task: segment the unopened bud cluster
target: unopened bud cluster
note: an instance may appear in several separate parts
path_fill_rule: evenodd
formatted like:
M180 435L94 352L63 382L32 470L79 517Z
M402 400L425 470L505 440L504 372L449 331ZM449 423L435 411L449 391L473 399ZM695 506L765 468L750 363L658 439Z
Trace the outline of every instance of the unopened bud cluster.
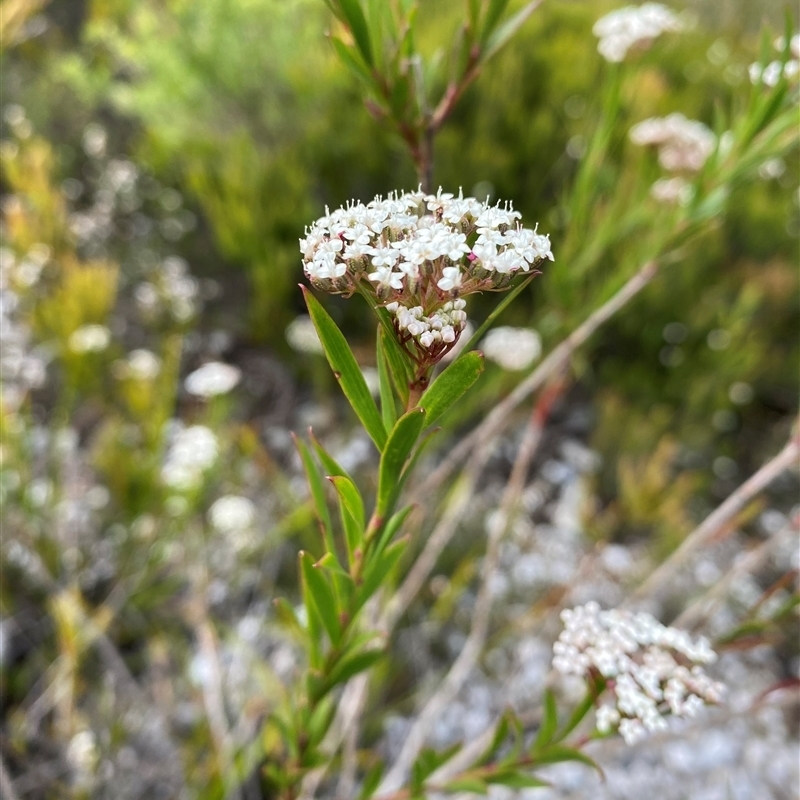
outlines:
M704 704L721 702L724 687L710 678L700 665L714 662L716 657L707 640L701 637L694 641L683 631L663 625L649 614L641 613L634 614L620 610L602 611L597 603L591 602L583 606L561 612L565 627L554 647L553 667L561 673L604 679L614 701L601 706L596 712L596 727L601 734L617 729L628 744L634 744L649 733L667 728L666 716L693 717Z
M499 291L508 289L515 274L533 270L545 259L553 260L549 237L519 225L520 214L509 203L502 206L440 191L435 195L418 192L392 193L386 198L377 197L366 205L356 201L330 212L310 226L300 243L305 273L314 286L325 291L350 295L357 291L367 291L392 314L399 339L415 360L433 363L454 346L467 322L463 296L480 291Z

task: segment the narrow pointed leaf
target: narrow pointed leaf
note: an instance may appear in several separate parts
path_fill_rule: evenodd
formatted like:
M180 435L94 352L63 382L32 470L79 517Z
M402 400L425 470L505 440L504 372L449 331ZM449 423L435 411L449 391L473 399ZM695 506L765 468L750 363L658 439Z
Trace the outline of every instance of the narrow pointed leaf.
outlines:
M532 0L528 4L497 28L489 37L486 42L482 60L487 61L505 46L542 2L542 0Z
M358 800L370 800L379 786L382 777L385 769L384 761L380 761L368 771L364 778Z
M360 369L344 336L330 316L306 287L301 287L311 317L330 365L353 409L379 450L383 450L387 436L381 416Z
M551 785L549 782L526 773L517 771L511 771L503 773L497 773L490 776L486 780L492 784L497 784L516 789L547 787Z
M294 609L286 599L282 598L276 598L272 603L279 621L301 639L305 639L307 635L307 631L302 626L296 614Z
M373 56L369 30L365 16L359 0L339 0L342 13L365 62L370 66L373 66Z
M339 496L341 517L345 534L349 563L352 567L356 559L356 552L363 549L365 532L364 527L365 520L363 502L353 482L348 478L341 476L329 477Z
M577 761L593 768L602 776L604 775L602 768L591 758L579 750L561 745L552 745L536 754L536 765L556 763L568 761Z
M377 514L381 517L390 511L400 489L400 477L407 459L418 439L424 425L426 416L425 410L421 408L414 408L400 418L391 432L381 457L379 472L378 491L376 503Z
M321 462L327 477L338 476L346 477L352 482L352 478L347 472L325 449L309 427L309 435L315 451Z
M355 675L371 667L385 655L384 649L369 649L363 651L346 654L337 662L331 670L325 683L325 687L327 691L344 682Z
M489 4L483 24L483 30L481 34L481 41L485 44L498 24L501 17L509 3L509 0L489 0Z
M340 640L342 632L332 587L321 570L314 566L314 562L308 553L301 551L300 556L300 562L306 603L310 617L313 609L327 632L333 645L336 646Z
M477 380L484 368L484 359L481 353L474 351L461 356L439 375L421 397L419 405L427 411L426 423L431 424L449 408L457 402L463 395Z
M381 555L372 558L368 567L365 571L363 582L360 588L356 605L356 610L360 609L378 588L386 577L397 564L402 556L408 543L409 538L405 537L389 545Z
M401 528L414 506L407 506L394 514L385 525L379 539L374 551L375 554L381 553L388 545Z
M556 731L558 722L556 701L553 693L549 688L544 692L543 705L543 717L541 725L534 743L534 751L535 751L551 742Z
M292 434L295 445L300 455L313 500L315 512L322 531L326 547L329 552L335 552L333 544L333 530L325 496L325 490L322 477L307 445L296 435Z
M352 48L336 36L331 36L330 40L341 62L354 74L356 78L362 82L368 87L373 88L374 82L369 71L362 61L355 54Z

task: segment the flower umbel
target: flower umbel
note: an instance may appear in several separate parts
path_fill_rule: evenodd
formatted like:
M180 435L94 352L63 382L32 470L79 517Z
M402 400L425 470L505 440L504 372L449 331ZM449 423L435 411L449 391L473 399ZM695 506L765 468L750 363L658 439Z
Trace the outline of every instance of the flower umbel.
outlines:
M617 610L602 611L597 603L591 602L561 614L565 627L554 647L553 667L560 673L604 680L614 700L599 707L596 713L596 728L602 734L618 729L627 744L634 744L651 732L666 728L666 716L693 717L704 704L720 703L725 687L709 677L700 665L712 663L718 658L704 637L694 640L684 631L664 626L649 614Z
M306 275L315 287L328 292L349 295L359 291L370 296L391 313L399 341L410 357L423 368L436 363L455 346L467 322L464 296L481 291L502 291L508 289L517 272L532 273L546 259L553 260L549 237L519 225L520 214L508 203L502 206L440 191L435 196L417 192L391 193L384 199L379 196L366 205L357 201L330 212L310 226L300 244Z

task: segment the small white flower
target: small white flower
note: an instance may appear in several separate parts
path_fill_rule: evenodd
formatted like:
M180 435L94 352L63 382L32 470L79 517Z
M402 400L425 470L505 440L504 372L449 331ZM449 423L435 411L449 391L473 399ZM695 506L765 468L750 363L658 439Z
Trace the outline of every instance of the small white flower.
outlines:
M452 291L460 287L462 280L462 275L461 270L457 267L445 267L442 272L442 277L437 283L438 288L444 291Z
M70 336L68 342L68 347L72 352L77 353L99 352L105 350L108 346L111 340L111 334L108 328L102 325L94 324L90 324L77 328Z
M188 393L198 397L208 398L230 392L239 382L241 378L241 371L236 367L219 362L208 362L193 372L185 379L184 386Z
M403 285L403 273L394 272L391 266L378 266L375 271L368 275L369 280L377 284L382 287L398 290L402 289Z

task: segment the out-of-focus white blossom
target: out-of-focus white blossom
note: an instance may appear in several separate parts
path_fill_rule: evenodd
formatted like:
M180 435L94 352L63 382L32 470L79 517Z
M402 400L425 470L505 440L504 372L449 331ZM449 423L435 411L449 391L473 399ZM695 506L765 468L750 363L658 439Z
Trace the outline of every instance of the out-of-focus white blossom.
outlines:
M671 178L657 180L652 186L650 190L650 195L656 200L663 203L678 204L685 205L691 199L693 188L682 176L676 176Z
M683 30L683 23L670 9L660 3L648 2L640 6L629 6L613 11L597 20L593 28L593 34L599 38L598 51L608 62L617 63L624 61L629 51L646 47L663 33Z
M188 393L198 397L208 398L230 392L239 382L241 378L241 371L237 367L219 362L208 362L193 372L185 379L184 386Z
M526 369L540 357L542 349L541 339L538 333L531 329L500 326L489 331L480 346L486 358L495 362L504 369L512 371L518 371Z
M130 378L136 380L148 381L156 378L160 372L161 368L161 361L155 354L148 350L144 349L136 349L130 353L127 359L121 363L120 376Z
M630 139L635 144L645 146L657 146L659 150L659 161L664 168L670 171L682 171L695 172L700 170L716 147L716 136L703 123L687 119L683 114L674 113L662 118L650 118L639 123L630 129Z
M68 348L75 353L80 353L97 352L105 350L108 346L111 340L111 334L108 328L102 325L94 324L90 324L79 327L71 334L68 340Z
M440 191L436 195L413 192L392 193L386 198L377 197L367 205L355 202L330 212L309 227L300 243L305 273L315 287L334 293L351 294L357 290L367 290L391 313L401 344L422 363L434 364L455 346L467 321L463 297L477 291L508 289L516 273L529 273L547 259L554 260L548 236L519 225L520 215L509 203L502 206Z
M215 463L218 453L218 445L216 437L210 429L200 424L187 428L177 427L173 435L161 472L161 478L164 484L178 490L190 490L199 484L205 472Z
M617 727L627 744L634 744L648 733L665 729L667 716L692 717L706 704L722 702L724 686L712 680L700 665L715 662L716 655L705 638L692 639L686 632L663 625L649 614L616 610L602 611L597 603L591 602L561 614L565 627L554 647L553 667L563 674L605 679L612 700L599 708L596 717L597 730L606 734Z
M251 528L255 521L256 511L254 504L246 497L234 495L226 495L216 500L208 510L208 520L214 529L223 534L230 534L245 531Z
M323 354L324 351L315 327L311 319L308 315L301 315L290 322L285 331L286 340L295 351L313 354Z
M791 59L783 63L777 60L770 62L765 66L759 63L754 63L749 66L748 71L751 82L755 85L762 84L770 88L775 87L783 76L788 80L792 79L800 73L800 62L796 59Z

